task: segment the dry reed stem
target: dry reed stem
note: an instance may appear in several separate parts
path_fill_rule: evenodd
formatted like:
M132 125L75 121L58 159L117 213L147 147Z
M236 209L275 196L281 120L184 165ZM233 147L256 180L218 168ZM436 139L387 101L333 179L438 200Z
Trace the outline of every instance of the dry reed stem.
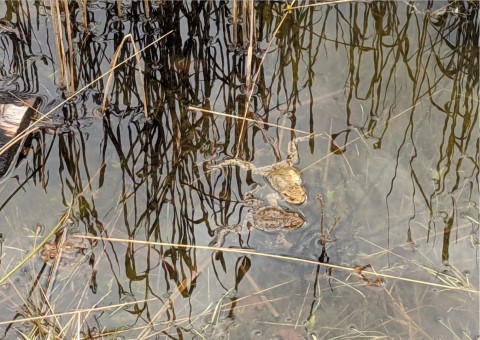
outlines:
M60 9L60 0L53 0L51 3L51 10L52 24L54 31L57 55L60 65L60 73L61 81L66 88L68 94L73 93L74 91L74 80L73 49L73 45L71 35L71 30L70 15L67 1L63 0L64 13L65 17L67 32L67 39L69 46L70 68L70 76L67 70L65 51L65 46L63 41L64 37Z
M239 0L234 0L233 3L233 19L232 17L233 25L233 45L234 49L236 49L238 44L238 31L237 33L238 27L238 17L237 10L238 12L237 5L237 1Z
M139 76L141 87L144 97L144 114L145 118L148 118L148 110L147 99L144 81L142 72L142 68L139 53L132 35L128 33L122 40L114 54L112 61L110 65L111 69L115 69L117 65L117 60L122 48L128 38L130 40L135 52L134 55L135 56L139 71ZM106 110L106 103L108 99L108 94L110 86L113 80L113 74L115 73L111 72L108 77L107 82L104 89L104 95L101 108L102 116Z
M188 106L187 109L197 111L203 112L225 117L242 120L255 123L259 123L257 120L249 118L237 116L219 112L209 110L200 108L198 107ZM289 128L284 126L271 123L267 122L261 122L261 124L264 124L269 126L278 128L282 129L299 133L302 133L306 135L310 135L312 133L301 130Z
M144 241L129 239L109 238L95 237L97 236L78 235L78 237L87 239L108 241L112 242L133 243L147 245L154 245L180 248L187 249L194 249L220 251L224 252L240 254L245 254L264 257L268 258L284 260L307 264L311 264L316 266L320 265L325 267L349 272L353 272L355 268L346 267L327 263L320 263L316 261L280 255L257 252L251 250L230 248L214 247L195 245L178 244L174 243L160 242ZM480 291L473 289L461 287L456 287L424 281L412 279L381 273L382 277L413 283L442 288L473 293L480 295ZM377 275L377 273L372 271L364 271L362 272L365 274Z
M62 52L64 50L63 45L63 34L60 28L59 22L61 22L60 17L57 0L53 0L51 3L51 14L53 30L54 30L57 57L60 64L60 73L61 81L65 81L65 64L63 60L64 56Z
M339 4L343 3L354 2L353 0L338 0L336 1L330 1L318 3L311 4L298 6L286 6L288 7L284 10L287 11L288 11L296 9L300 9L304 8L320 6L325 5Z
M117 14L119 18L122 18L121 5L121 0L117 0L116 2L117 6L116 5L117 10Z
M150 5L149 0L145 0L143 1L145 13L145 16L148 20L150 17Z
M70 80L67 87L68 93L73 93L75 90L75 79L74 74L75 76L74 67L73 42L72 39L72 30L71 28L72 26L70 18L69 5L67 0L63 0L65 14L67 34L68 48L69 52L70 76Z
M241 6L243 22L242 37L243 46L242 46L244 50L247 48L247 44L246 46L248 40L247 37L246 29L244 29L248 26L247 19L247 3L248 5L250 1L248 0L241 1L242 8Z
M84 28L86 28L88 27L87 14L87 6L88 0L80 0L81 4L80 6L81 10L82 18L82 24Z
M248 2L248 7L244 10L249 13L249 43L247 52L246 83L246 90L250 93L253 89L252 76L251 71L252 73L253 50L253 46L255 43L256 28L255 17L255 13L253 4L253 0L243 2L245 8ZM249 101L245 103L245 107L249 107Z

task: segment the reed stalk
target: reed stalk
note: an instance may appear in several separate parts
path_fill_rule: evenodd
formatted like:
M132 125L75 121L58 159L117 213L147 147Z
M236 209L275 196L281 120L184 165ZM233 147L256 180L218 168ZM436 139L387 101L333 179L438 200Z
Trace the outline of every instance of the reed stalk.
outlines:
M75 65L74 64L73 46L72 33L72 24L70 19L70 15L69 6L68 0L63 0L63 4L65 15L66 36L68 43L68 50L69 66L70 75L68 84L67 88L68 94L74 93L75 87L75 80L74 73L75 75L74 69Z
M145 16L148 20L150 17L150 5L149 0L145 0L143 1L144 7Z
M64 40L64 35L60 10L60 4L59 0L56 0L51 2L51 12L52 24L55 36L55 41L56 49L59 65L61 86L64 87L69 95L74 92L74 77L73 46L71 30L70 14L67 0L62 0L64 9L66 30L67 30L66 35L69 47L69 51L68 56L70 64L70 71L68 71Z
M237 1L239 0L234 0L233 3L233 14L232 18L233 22L233 48L235 49L237 48L238 40L238 17L237 10L238 12Z
M246 90L249 94L253 90L252 77L253 47L254 49L256 30L255 15L253 3L253 0L250 0L243 3L248 3L249 22L248 23L249 31L248 48L246 68ZM249 102L246 102L244 106L249 107Z
M82 24L84 28L87 28L88 23L87 18L87 4L88 0L80 0L80 5L82 16Z

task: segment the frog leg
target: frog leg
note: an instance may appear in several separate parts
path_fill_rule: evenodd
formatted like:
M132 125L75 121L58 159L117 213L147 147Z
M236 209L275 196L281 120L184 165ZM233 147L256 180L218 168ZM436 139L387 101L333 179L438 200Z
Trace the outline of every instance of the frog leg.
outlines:
M298 164L299 162L298 149L297 147L299 142L302 142L311 138L322 135L320 134L313 134L313 133L303 137L299 137L295 138L288 143L288 149L287 151L288 153L286 161L288 165Z
M249 234L255 224L255 222L253 217L253 213L250 209L245 217L245 218L242 224L241 230L248 230Z
M258 191L264 188L267 185L260 185L257 183L255 183L252 189L244 194L242 198L242 199L246 206L253 207L253 208L262 206L264 204L263 201L258 199L254 198L254 194Z
M209 247L217 248L221 248L223 245L225 241L226 236L231 233L240 234L242 229L242 226L238 225L233 225L231 226L227 226L219 227L216 234L215 238L209 243Z
M255 183L252 189L246 193L245 192L244 199L253 198L254 194L262 188L264 187L262 186L261 186L257 183Z
M255 171L256 169L255 165L253 163L236 158L230 158L232 159L227 159L218 165L217 166L217 167L221 167L233 165L238 166L248 171Z

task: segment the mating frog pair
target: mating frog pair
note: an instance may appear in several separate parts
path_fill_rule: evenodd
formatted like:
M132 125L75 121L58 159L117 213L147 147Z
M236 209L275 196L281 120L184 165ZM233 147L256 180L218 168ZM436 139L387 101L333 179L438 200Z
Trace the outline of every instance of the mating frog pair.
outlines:
M289 142L288 147L288 157L284 160L268 166L257 168L252 163L237 159L230 159L223 162L218 166L225 166L234 165L239 166L256 174L263 175L275 191L280 194L281 198L286 202L293 205L300 205L305 203L307 198L306 190L302 185L302 181L300 173L293 165L298 163L298 156L297 143L311 137L310 135L305 137L297 138ZM277 205L276 202L266 204L261 200L256 199L252 196L259 188L255 188L245 195L243 199L245 205L251 209L245 220L242 227L237 226L223 227L218 230L216 239L210 245L220 246L223 244L224 238L228 233L233 232L237 233L246 225L250 225L260 230L268 232L285 231L295 230L303 226L305 219L300 213L283 208Z

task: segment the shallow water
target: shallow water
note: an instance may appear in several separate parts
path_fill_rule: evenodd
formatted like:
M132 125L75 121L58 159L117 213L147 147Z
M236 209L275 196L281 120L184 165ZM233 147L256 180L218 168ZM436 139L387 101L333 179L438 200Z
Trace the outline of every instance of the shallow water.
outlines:
M93 247L92 259L70 275L53 276L36 254L3 282L3 312L0 323L6 338L21 334L41 337L36 325L25 318L40 315L58 327L46 326L59 337L74 335L88 337L113 334L125 338L153 336L224 338L321 338L369 336L403 338L478 337L478 220L478 5L471 2L419 2L416 6L396 2L350 3L292 9L287 15L281 3L256 2L256 34L251 73L260 72L249 101L246 83L248 50L242 39L248 38L249 18L240 15L235 31L232 2L153 2L146 12L145 2L116 4L97 0L87 5L88 28L82 28L82 10L72 3L70 13L74 53L70 59L67 37L64 53L57 55L49 4L35 5L27 1L0 4L0 89L41 98L40 110L61 126L54 131L44 129L31 135L29 153L1 183L0 194L3 244L2 277L30 253L58 223L70 206L75 232L105 238ZM242 198L258 184L262 187L254 196L267 202L274 193L263 176L236 166L214 167L235 156L260 167L286 159L289 140L311 133L315 136L298 144L299 164L308 198L303 206L279 205L300 212L308 222L299 230L284 234L286 241L279 241L279 235L254 229L226 236L223 252L202 248L210 244L221 227L243 224L249 210ZM134 59L116 70L110 88L105 77L92 82L106 72L123 37L131 33L139 50L171 30L167 37L140 53L143 82ZM73 67L76 91L93 82L65 104L61 102L69 94L60 72L60 55ZM384 279L381 287L372 286L376 274L352 275L351 268L368 265ZM321 207L317 195L323 198L324 232L336 225L324 250L321 241ZM124 60L136 52L127 41L117 59ZM100 108L107 93L109 106L103 118ZM239 120L245 113L257 122ZM41 235L35 233L37 224L45 226Z

